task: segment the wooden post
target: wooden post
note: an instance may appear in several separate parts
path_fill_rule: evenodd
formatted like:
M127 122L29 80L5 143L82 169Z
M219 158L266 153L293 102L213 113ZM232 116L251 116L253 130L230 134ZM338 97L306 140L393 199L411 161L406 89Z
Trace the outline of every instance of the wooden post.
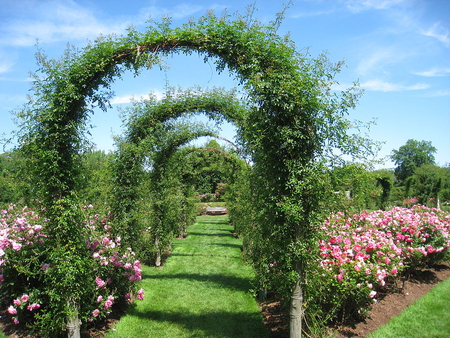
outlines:
M78 317L78 308L74 300L70 299L68 302L68 306L71 312L68 317L67 326L66 325L67 329L68 338L81 338L80 331L80 326L81 322Z
M296 283L291 297L290 320L290 338L302 338L302 330L303 308L303 298L301 284L301 278L299 277Z

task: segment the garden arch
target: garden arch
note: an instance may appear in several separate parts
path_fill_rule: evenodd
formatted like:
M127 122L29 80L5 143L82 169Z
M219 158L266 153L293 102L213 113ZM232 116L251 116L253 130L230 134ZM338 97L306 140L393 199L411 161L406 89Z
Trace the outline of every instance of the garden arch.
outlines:
M153 100L144 101L135 104L130 117L124 137L118 144L118 150L113 168L114 174L114 188L111 201L113 214L119 226L118 233L125 241L132 245L140 236L134 215L136 208L136 202L139 198L137 191L141 177L141 169L145 155L153 153L154 168L153 179L157 182L161 181L166 164L178 147L192 140L202 136L210 136L217 137L217 135L205 127L189 128L182 130L166 130L165 123L180 117L198 112L204 113L208 117L218 123L224 119L230 122L234 122L239 131L242 127L249 110L235 97L233 92L226 92L222 90L216 89L204 93L190 90L173 95L169 95L160 102ZM179 134L167 137L167 132Z
M37 86L38 99L32 103L28 112L29 132L24 138L24 149L32 153L34 176L49 217L48 230L62 254L73 258L67 261L77 262L84 246L82 230L79 226L73 192L77 176L76 156L82 146L82 136L90 113L89 104L95 104L105 108L108 104L110 84L126 70L134 70L138 75L140 68L149 68L156 64L161 56L176 53L189 54L196 51L207 60L214 58L218 72L227 66L248 92L249 99L254 107L249 113L242 131L242 137L252 158L258 204L262 208L257 219L263 243L279 249L260 251L260 259L277 259L285 277L283 287L287 292L296 280L298 289L303 268L303 261L307 256L307 241L318 199L314 192L318 184L315 158L320 152L323 145L324 121L333 115L334 106L323 114L324 89L332 77L327 71L328 61L324 58L309 62L306 57L297 54L291 41L276 34L280 18L266 27L248 18L226 16L218 17L210 13L197 21L193 20L180 27L172 28L169 21L163 21L142 33L132 29L124 37L99 39L76 55L57 63L42 62L42 72L47 75ZM255 266L262 274L266 269L264 263ZM275 258L268 256L267 252L274 252ZM75 280L77 271L69 277ZM75 292L82 292L82 286ZM301 307L301 301L296 304Z

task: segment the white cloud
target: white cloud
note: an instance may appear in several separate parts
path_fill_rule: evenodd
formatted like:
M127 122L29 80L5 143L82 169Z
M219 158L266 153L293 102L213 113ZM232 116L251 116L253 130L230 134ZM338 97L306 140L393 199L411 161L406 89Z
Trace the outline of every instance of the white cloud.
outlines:
M128 104L133 102L136 101L147 99L149 96L148 92L147 94L137 94L139 95L133 94L129 94L121 96L117 96L112 99L110 103L113 105L118 104ZM150 92L155 96L157 100L162 100L164 96L164 94L159 90L151 90Z
M389 64L395 64L402 61L409 56L411 52L407 50L399 48L395 46L387 46L383 47L377 46L376 47L372 47L372 51L367 51L370 47L366 47L363 53L368 53L368 55L363 55L359 58L361 59L356 69L359 74L366 75L372 72L377 72L384 71L385 66Z
M422 30L422 34L426 36L432 37L443 43L446 47L450 47L450 31L439 22L437 22L431 27L427 30Z
M450 90L440 90L436 91L425 96L428 97L437 97L450 96Z
M336 11L335 9L331 9L331 10L322 11L310 12L299 12L288 17L295 19L306 17L311 17L325 15L329 15L335 13Z
M61 2L49 1L50 2L34 3L33 8L22 8L22 16L15 19L4 22L2 30L3 38L0 44L12 46L30 46L35 45L37 40L41 43L48 43L60 41L77 41L96 38L100 35L106 35L123 32L130 23L119 20L108 22L100 22L91 11L78 5L72 1Z
M171 9L163 7L152 6L144 8L140 10L140 14L144 17L144 21L150 18L156 19L162 16L169 16L175 19L181 19L192 15L202 10L203 8L202 6L185 4L181 4L176 6Z
M8 72L15 64L17 60L18 56L16 52L14 51L8 51L0 50L0 74Z
M361 87L368 90L377 91L387 92L400 91L417 90L421 90L429 88L429 84L418 83L414 85L408 85L410 86L404 85L391 83L380 80L376 79L378 80L371 80L361 84Z
M406 0L362 0L364 1L358 0L344 0L344 2L347 8L354 12L359 12L372 9L380 10L383 9L387 9L402 3L406 2Z
M433 77L446 76L450 75L450 68L432 68L428 70L420 72L414 72L413 74L421 76L429 77Z

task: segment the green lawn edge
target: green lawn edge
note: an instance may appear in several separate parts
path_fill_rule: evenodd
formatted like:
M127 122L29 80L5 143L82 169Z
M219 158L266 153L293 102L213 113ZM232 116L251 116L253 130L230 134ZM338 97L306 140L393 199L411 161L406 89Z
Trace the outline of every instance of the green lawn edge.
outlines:
M371 334L366 338L401 338L405 337L412 338L446 338L450 337L450 278L439 283L425 295L416 301L406 309L398 316L394 317L386 324L381 327Z

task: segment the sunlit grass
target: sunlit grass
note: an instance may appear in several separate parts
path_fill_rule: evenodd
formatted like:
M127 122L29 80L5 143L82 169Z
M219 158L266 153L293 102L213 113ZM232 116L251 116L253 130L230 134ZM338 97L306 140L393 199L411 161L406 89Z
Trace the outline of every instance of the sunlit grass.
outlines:
M108 337L149 337L168 338L199 337L224 338L267 337L267 331L262 322L262 317L251 291L252 269L243 263L241 256L241 241L232 236L232 227L227 223L228 219L224 216L202 216L194 226L187 229L189 234L185 240L175 240L173 253L162 268L144 267L142 286L146 291L146 300L137 302L118 323Z
M426 295L419 299L406 309L398 316L393 318L386 324L367 337L369 338L400 338L404 337L413 338L445 338L450 337L450 278L437 285Z

